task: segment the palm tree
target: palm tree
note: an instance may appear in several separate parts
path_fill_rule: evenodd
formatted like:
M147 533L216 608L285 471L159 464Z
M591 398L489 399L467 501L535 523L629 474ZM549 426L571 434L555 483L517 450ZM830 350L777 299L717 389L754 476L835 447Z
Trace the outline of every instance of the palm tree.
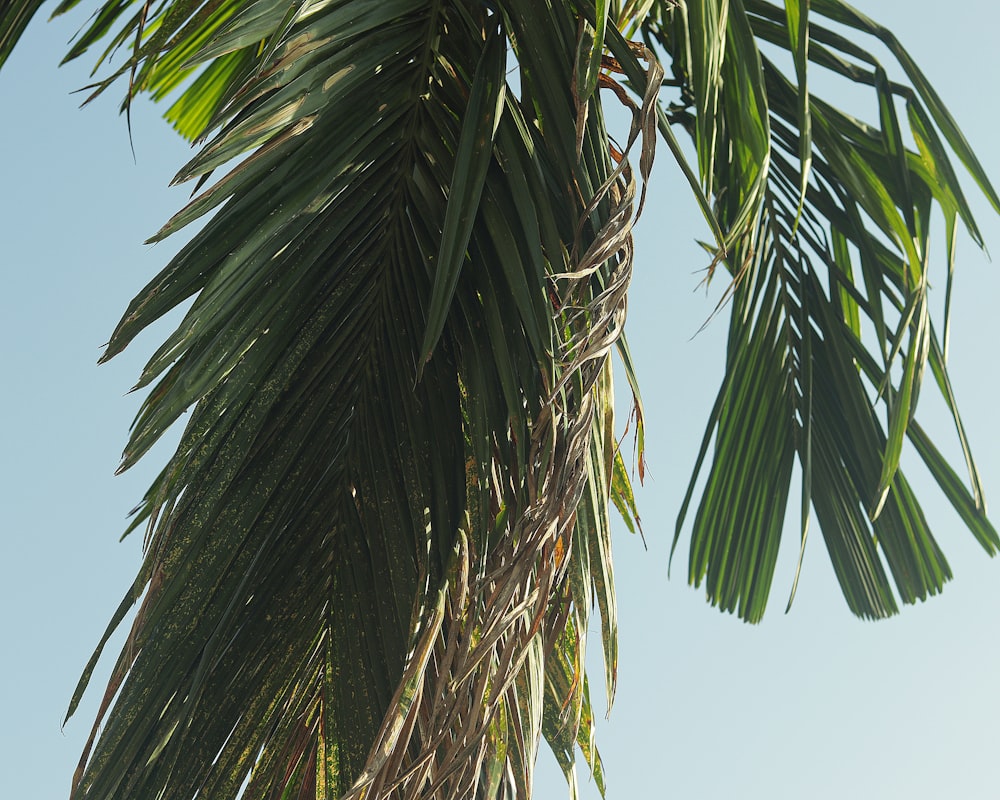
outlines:
M151 358L137 385L149 389L120 466L127 470L188 410L180 445L138 506L130 530L145 529L146 558L76 689L71 715L109 636L140 603L73 784L73 798L527 797L538 743L544 736L570 779L578 749L604 791L584 656L590 613L600 616L607 696L614 695L617 654L609 506L633 529L638 517L614 419L611 350L629 381L640 479L644 412L622 328L632 259L631 226L641 209L657 136L677 159L713 233L705 261L727 273L728 364L677 525L675 546L704 472L690 533L688 577L719 607L756 622L765 610L795 467L801 480L801 548L814 512L848 606L859 617L881 618L941 590L951 571L898 464L907 437L970 531L991 555L998 547L946 370L950 262L942 328L930 321L928 251L932 210L944 217L949 257L961 222L974 242L983 243L949 159L955 155L998 211L1000 200L940 99L893 35L839 0L609 2L353 0L176 0L159 4L115 0L100 5L67 54L74 59L104 41L99 69L123 46L129 54L91 89L127 81L124 110L138 93L175 97L166 117L201 149L176 180L197 180L193 199L154 237L160 240L213 210L212 219L136 297L115 330L104 358L114 357L147 325L193 298L181 324ZM914 418L926 367L952 413L970 480L966 486ZM841 112L807 91L810 65L874 90L880 116L870 125ZM0 14L0 63L5 59L41 0L12 0ZM854 37L881 41L909 79L899 85ZM623 109L631 126L623 146L607 133L604 103ZM690 166L675 136L680 128L692 137L697 162Z

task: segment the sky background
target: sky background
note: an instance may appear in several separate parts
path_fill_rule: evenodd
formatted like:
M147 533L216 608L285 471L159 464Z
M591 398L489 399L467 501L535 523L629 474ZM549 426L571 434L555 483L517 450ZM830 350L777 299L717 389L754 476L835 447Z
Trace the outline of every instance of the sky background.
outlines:
M639 796L716 799L1000 797L997 748L1000 713L1000 562L987 558L924 473L910 473L956 577L941 596L879 624L858 621L847 612L818 532L813 530L795 605L783 615L799 541L792 522L763 624L751 627L712 609L685 582L686 550L679 553L671 581L665 574L674 520L721 375L725 316L695 336L716 303L721 282L708 293L698 289L706 259L693 241L708 234L664 146L654 170L647 210L636 231L637 253L628 329L646 403L649 473L638 498L648 546L619 529L615 543L621 641L618 694L610 721L600 720L598 734L612 800ZM184 202L189 190L166 187L191 151L145 103L133 110L135 162L114 92L83 111L77 109L89 62L55 69L83 14L47 25L37 19L0 75L0 346L4 375L0 404L0 721L0 798L64 798L120 637L112 645L77 716L62 730L62 718L80 672L139 565L141 536L117 543L127 516L168 454L168 442L124 476L112 477L140 398L126 393L166 328L151 330L110 364L96 367L101 348L128 301L182 244L181 238L150 247L141 244ZM992 177L1000 182L999 116L993 91L1000 69L994 38L1000 14L991 3L859 2L860 8L892 28L942 95ZM1000 423L997 416L1000 271L967 238L960 241L950 371L990 498L1000 497ZM921 396L920 419L956 452L948 422L929 382ZM968 182L969 191L989 248L1000 254L1000 222ZM542 754L535 797L565 798L565 787L549 756ZM875 119L874 96L861 95L855 114ZM941 260L932 272L940 313L945 271ZM583 800L599 797L583 767L579 775ZM859 94L827 95L835 103L854 103Z

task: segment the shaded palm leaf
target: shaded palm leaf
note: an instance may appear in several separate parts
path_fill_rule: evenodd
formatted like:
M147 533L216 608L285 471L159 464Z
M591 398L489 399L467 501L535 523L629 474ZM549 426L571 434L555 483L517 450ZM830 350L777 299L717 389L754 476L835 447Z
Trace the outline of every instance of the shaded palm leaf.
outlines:
M129 93L182 91L168 113L183 133L206 142L176 180L206 179L216 169L228 170L163 227L158 240L213 209L214 217L128 307L103 358L115 356L145 327L193 297L184 319L151 358L136 387L148 388L120 468L131 467L182 414L189 414L180 445L139 508L134 526L147 525L147 557L108 634L138 599L142 604L114 670L72 796L248 797L527 796L539 738L549 739L572 784L577 747L600 776L583 650L594 596L602 618L608 694L613 693L616 653L608 494L627 510L635 507L615 445L608 352L621 332L631 256L634 179L604 131L599 94L574 97L570 87L581 21L566 7L511 2L503 10L407 0L287 4L259 2L108 3L79 36L68 57L77 57L110 35L101 63L123 44L134 43L133 52L94 92L127 75ZM520 65L520 98L506 83L508 40ZM102 642L73 699L84 691Z

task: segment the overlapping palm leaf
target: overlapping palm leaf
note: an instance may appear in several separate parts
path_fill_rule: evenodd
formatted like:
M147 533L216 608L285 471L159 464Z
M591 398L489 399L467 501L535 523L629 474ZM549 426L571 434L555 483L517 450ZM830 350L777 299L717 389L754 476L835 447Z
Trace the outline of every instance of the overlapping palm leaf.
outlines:
M1000 202L957 127L910 58L887 31L837 0L773 3L751 0L727 3L683 3L648 19L644 35L672 58L680 94L671 115L692 133L703 183L725 234L725 261L733 281L726 373L678 522L675 548L703 467L708 473L693 520L688 579L705 587L710 601L753 622L762 615L772 582L795 465L801 475L802 548L813 509L850 610L864 617L883 617L897 611L896 595L908 604L938 592L952 572L899 465L904 438L911 438L929 471L983 547L992 555L1000 541L988 520L980 484L947 377L943 346L930 314L931 283L950 289L957 221L962 220L975 242L983 244L946 151L956 154L997 209ZM964 485L914 419L921 380L928 364L954 418L970 478ZM808 92L807 73L818 66L873 89L874 124L863 123ZM833 27L881 39L902 67L913 87L893 83L875 58ZM935 208L944 222L946 264L931 256L930 232ZM785 50L793 71L784 73L770 54Z
M151 358L136 387L147 391L121 465L132 466L166 430L187 415L179 447L138 508L133 528L147 525L147 557L107 634L142 600L74 783L73 797L526 797L540 737L549 739L571 783L578 747L602 787L585 664L587 621L595 598L602 621L608 693L613 694L617 653L607 500L635 515L628 478L616 449L608 352L620 335L630 266L635 183L627 163L608 143L595 81L574 94L574 69L601 56L600 40L580 51L584 16L562 4L511 1L498 10L479 4L393 0L108 3L81 33L68 57L79 57L102 41L99 68L119 48L131 53L94 91L127 76L128 94L181 92L168 114L182 133L205 142L176 180L199 179L198 194L154 238L159 240L212 210L214 217L135 299L114 332L104 358L114 357L146 326L189 301L183 320ZM520 67L518 94L506 84L509 45ZM102 641L72 702L76 705L103 647Z

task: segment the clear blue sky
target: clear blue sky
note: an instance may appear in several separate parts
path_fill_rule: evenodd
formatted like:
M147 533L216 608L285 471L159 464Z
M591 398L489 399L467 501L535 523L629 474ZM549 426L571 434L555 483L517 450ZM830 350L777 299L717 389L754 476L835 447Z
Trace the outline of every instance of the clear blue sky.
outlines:
M819 535L812 538L795 607L782 614L793 571L797 534L790 529L767 618L754 628L711 610L683 580L684 552L669 583L666 564L674 518L721 372L724 317L692 339L717 297L695 291L705 259L693 242L705 230L662 147L647 209L637 233L637 264L628 325L647 405L650 478L639 497L649 550L623 532L616 541L621 633L620 688L613 714L598 730L612 798L774 799L993 798L999 796L996 748L1000 715L1000 562L987 559L929 482L913 474L956 577L942 596L880 624L858 622L845 610ZM77 717L61 733L60 722L78 675L138 566L140 538L117 544L126 517L166 455L162 447L126 476L112 476L139 398L125 394L163 329L144 337L108 366L94 365L126 302L181 244L180 240L148 248L140 244L184 202L188 190L165 188L190 151L146 105L137 106L134 121L136 164L111 96L81 112L71 91L88 82L81 67L55 68L80 15L68 23L35 24L0 77L0 219L2 275L0 326L4 371L0 514L0 797L64 798L111 662L105 663ZM896 32L938 88L994 179L1000 182L999 115L993 89L1000 73L994 39L1000 15L990 3L858 2ZM999 270L965 239L960 246L951 360L953 378L990 498L1000 498L1000 422L996 413ZM535 794L548 800L566 796L561 779L545 756ZM947 437L948 428L929 384L922 396L921 419ZM1000 221L974 196L988 245L1000 255ZM581 769L582 797L599 796ZM873 100L857 114L874 116Z

